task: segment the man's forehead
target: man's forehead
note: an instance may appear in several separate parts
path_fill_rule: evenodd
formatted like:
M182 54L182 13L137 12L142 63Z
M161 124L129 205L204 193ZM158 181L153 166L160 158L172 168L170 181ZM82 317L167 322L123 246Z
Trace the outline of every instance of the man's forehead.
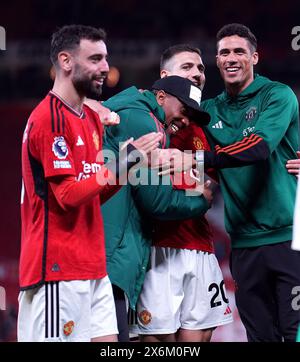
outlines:
M239 36L237 35L232 35L234 36L230 36L222 38L218 43L218 51L222 50L223 49L245 48L249 48L249 44L247 39Z
M173 62L179 64L179 63L183 64L184 63L188 63L203 64L202 60L199 54L195 52L191 52L185 51L186 52L177 53L173 58Z
M86 39L81 39L79 48L81 53L86 53L103 54L107 54L107 50L106 45L103 40L94 41Z

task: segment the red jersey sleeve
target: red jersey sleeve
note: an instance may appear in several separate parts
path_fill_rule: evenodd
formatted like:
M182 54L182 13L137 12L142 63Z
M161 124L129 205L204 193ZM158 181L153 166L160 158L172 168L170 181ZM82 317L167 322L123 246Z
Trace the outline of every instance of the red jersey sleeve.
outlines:
M64 128L60 132L54 131L51 126L53 122L50 114L44 114L38 119L34 118L29 121L29 131L28 129L29 146L30 152L34 158L38 160L42 164L45 177L47 178L55 176L68 175L76 176L76 172L75 172L71 146L73 141Z

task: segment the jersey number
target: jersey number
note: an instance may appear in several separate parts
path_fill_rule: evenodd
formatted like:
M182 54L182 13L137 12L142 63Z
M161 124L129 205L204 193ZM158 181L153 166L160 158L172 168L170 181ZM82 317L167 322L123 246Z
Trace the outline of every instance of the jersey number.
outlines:
M229 302L229 301L226 297L225 291L224 286L225 288L224 280L222 280L219 286L217 283L213 283L209 285L208 291L210 292L214 290L216 290L215 291L210 303L212 309L213 308L219 306L223 303L222 302L221 300L216 301L221 291L221 296L224 303L228 304Z

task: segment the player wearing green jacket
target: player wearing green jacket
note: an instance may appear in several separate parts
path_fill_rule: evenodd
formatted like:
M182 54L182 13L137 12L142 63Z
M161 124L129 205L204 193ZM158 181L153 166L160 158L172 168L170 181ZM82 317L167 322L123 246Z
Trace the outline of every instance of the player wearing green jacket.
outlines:
M296 185L296 178L285 171L286 160L297 157L295 153L298 146L298 103L295 95L289 87L279 82L273 82L263 76L255 75L253 82L240 93L233 97L226 91L215 98L202 103L204 108L211 114L212 120L207 129L210 141L215 145L217 154L221 157L221 161L212 161L213 166L218 167L218 162L239 165L258 157L262 160L258 163L253 164L243 168L226 168L218 170L225 204L225 220L226 228L231 237L232 248L245 248L278 243L291 239L293 213Z
M215 98L201 104L211 114L211 121L206 130L215 152L205 152L204 159L206 167L215 167L219 169L220 182L225 204L225 224L232 241L231 270L237 287L236 294L237 305L242 321L245 325L249 341L295 341L300 312L292 309L292 288L300 283L300 253L291 249L293 214L296 185L296 178L285 170L287 160L297 158L299 132L298 128L299 114L297 98L288 86L254 74L253 67L258 61L255 36L245 26L238 24L229 24L221 29L217 36L217 64L225 84L225 91Z
M217 35L217 63L226 88L225 92L203 105L212 117L207 132L216 152L205 156L206 167L229 167L218 171L225 205L225 224L232 241L231 270L237 286L236 300L241 318L246 328L249 341L295 341L300 312L292 309L292 288L300 283L300 253L291 249L293 215L296 187L296 178L287 172L285 167L287 160L297 158L296 152L298 148L299 132L298 126L299 114L297 98L288 86L254 74L253 67L258 61L255 36L244 26L237 24L231 24L222 28ZM250 166L230 168L247 164Z
M255 37L248 28L240 24L230 24L223 27L217 34L217 65L225 84L225 91L215 98L202 103L203 108L211 114L211 120L205 131L215 151L197 151L192 164L204 163L206 169L213 167L219 171L220 181L225 203L225 224L232 240L231 269L236 285L236 302L242 321L245 325L249 341L295 341L300 316L299 311L292 309L293 287L300 285L300 252L291 249L294 201L295 201L296 178L286 170L287 160L297 159L299 110L296 96L288 86L254 74L254 65L258 63L257 42ZM160 168L165 168L164 173L176 170L183 163L186 170L191 164L184 159L184 154L178 155L179 150L174 150L172 163L167 159L159 163Z
M147 183L148 179L144 180L146 184L127 184L114 196L103 205L102 210L104 220L106 244L107 268L109 277L113 285L115 297L120 336L119 340L126 340L127 315L124 300L124 291L127 297L131 308L135 309L137 299L142 287L149 260L151 241L151 218L166 219L183 219L203 215L209 206L205 196L190 197L182 190L175 190L169 181L169 177L159 178L153 170L151 177L152 184ZM161 147L166 148L169 143L168 133L174 132L188 123L188 113L197 119L208 121L209 115L199 110L196 114L189 105L195 103L199 109L196 99L200 91L190 80L175 76L157 81L154 85L155 92L148 91L140 92L136 87L132 87L113 97L103 104L111 110L117 112L120 117L120 124L111 128L107 128L103 148L118 154L119 150L119 143L124 141L131 137L137 138L151 131L163 132L164 138ZM145 168L146 175L151 171Z

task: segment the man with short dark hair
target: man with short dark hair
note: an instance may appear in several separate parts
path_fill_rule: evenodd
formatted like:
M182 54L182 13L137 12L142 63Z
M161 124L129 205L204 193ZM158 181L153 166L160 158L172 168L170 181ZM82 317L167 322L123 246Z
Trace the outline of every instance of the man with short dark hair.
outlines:
M300 317L298 311L292 309L292 288L300 283L300 253L291 249L293 214L296 184L296 177L286 172L285 164L287 160L296 158L296 151L298 147L298 103L295 95L288 86L255 74L253 68L258 63L257 43L255 37L248 28L240 24L228 24L217 33L217 64L225 84L226 91L204 105L210 113L213 121L207 128L211 142L215 147L217 156L208 156L204 161L209 165L215 167L222 165L229 166L250 165L242 169L236 168L220 169L219 174L225 205L225 224L232 241L231 271L237 287L236 294L237 305L242 321L245 325L249 341L295 341L296 333Z
M165 50L162 55L160 61L160 76L163 77L170 75L178 75L191 80L198 87L203 90L205 83L205 67L202 61L200 49L192 46L188 44L179 44L170 47Z
M53 34L51 45L51 59L55 68L56 75L53 88L31 114L24 133L22 151L22 170L23 184L21 202L22 226L22 236L20 266L20 285L18 327L18 341L117 341L117 325L111 285L106 270L103 222L100 207L100 198L102 203L120 189L119 177L127 174L128 169L137 163L127 157L132 150L150 151L156 148L161 138L161 134L153 133L128 144L124 157L118 157L109 164L103 165L101 154L102 146L103 127L97 114L82 103L86 95L100 97L103 83L109 69L107 61L107 51L105 43L105 31L78 24L63 27Z
M125 185L122 190L107 202L102 209L105 228L108 273L113 286L118 317L119 341L129 340L125 294L130 308L135 309L137 300L143 285L145 275L148 267L151 243L153 218L165 220L177 220L199 216L205 213L211 200L211 190L204 189L203 195L199 195L194 197L186 195L184 190L177 190L173 188L169 177L159 178L154 171L148 175L148 169L144 177L134 183ZM121 119L120 125L107 129L104 148L116 152L118 143L131 136L138 137L148 132L159 130L165 134L161 143L161 148L168 147L170 135L187 126L190 118L200 123L209 122L208 114L202 112L200 106L201 91L190 80L175 76L157 80L152 87L152 91L140 92L136 87L132 87L116 95L104 103L108 108L118 113Z
M232 322L232 314L227 297L222 273L214 252L212 231L204 215L195 218L184 220L154 220L151 254L151 264L146 276L142 291L137 304L139 331L140 338L144 342L206 342L210 341L214 328ZM191 80L201 93L204 87L205 81L204 67L199 49L187 44L178 44L166 49L161 56L161 63L160 74L162 78L177 75ZM211 150L201 126L191 118L189 126L181 129L170 137L170 147L175 147L182 151ZM188 185L184 182L173 187L191 191L199 182L198 176L192 173L190 177L194 177L194 183ZM210 176L215 177L214 172L208 172Z
M201 104L211 115L211 122L206 128L206 132L215 151L197 151L193 164L204 164L206 168L213 167L217 169L225 204L225 226L231 238L232 245L231 266L232 274L237 286L236 293L237 306L246 329L249 341L295 341L298 323L300 319L299 311L292 309L292 288L300 283L300 253L291 249L293 214L296 185L296 178L286 171L286 161L297 158L296 151L298 147L298 123L299 119L297 98L289 87L281 83L272 81L254 73L254 66L258 61L258 54L256 50L256 40L252 32L243 24L228 24L217 33L217 65L225 84L225 92ZM174 164L171 169L178 166Z

